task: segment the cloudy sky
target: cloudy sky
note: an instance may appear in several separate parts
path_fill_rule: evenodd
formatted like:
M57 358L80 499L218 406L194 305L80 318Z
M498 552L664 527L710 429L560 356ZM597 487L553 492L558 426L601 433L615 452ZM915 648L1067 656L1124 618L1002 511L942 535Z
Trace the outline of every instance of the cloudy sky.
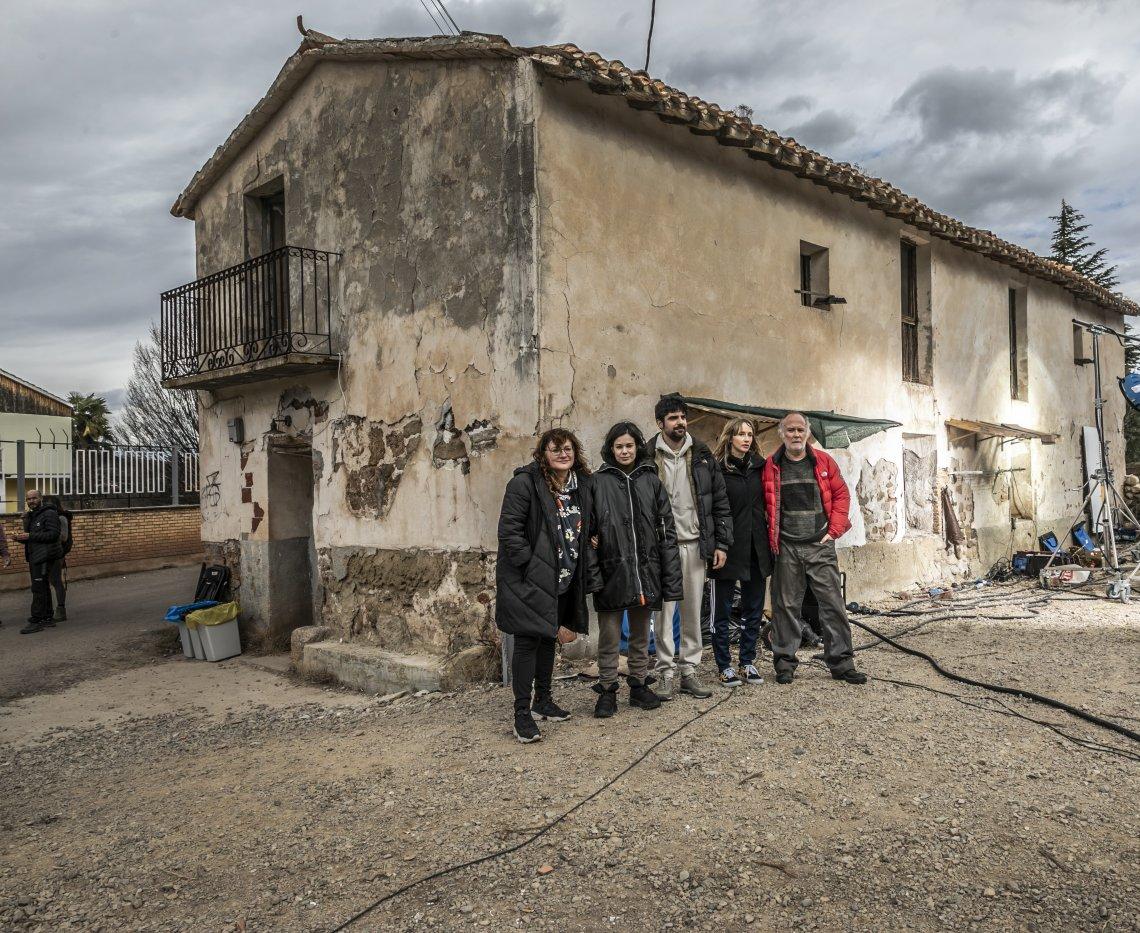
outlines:
M1064 196L1086 214L1098 245L1108 247L1126 294L1140 299L1140 179L1135 152L1140 140L1140 6L1130 0L978 0L836 2L790 0L659 0L650 71L671 84L725 106L751 105L755 121L882 177L941 210L1041 252L1048 252L1049 218ZM368 37L437 33L419 0L303 4L250 0L239 5L210 0L182 3L39 0L5 7L5 52L0 64L0 366L58 393L96 391L116 401L130 370L131 349L157 314L159 292L194 278L192 223L170 217L169 206L191 176L261 95L299 42L294 14L304 12L308 26L335 36ZM570 42L634 66L643 65L650 0L447 0L461 28L503 34L518 44Z

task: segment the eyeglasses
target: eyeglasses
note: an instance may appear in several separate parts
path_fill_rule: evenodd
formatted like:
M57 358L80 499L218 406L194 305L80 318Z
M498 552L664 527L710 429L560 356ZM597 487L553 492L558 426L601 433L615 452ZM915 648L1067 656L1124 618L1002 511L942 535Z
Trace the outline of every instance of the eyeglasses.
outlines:
M569 444L559 448L552 446L548 446L547 451L548 453L557 454L573 454L574 450L573 446Z

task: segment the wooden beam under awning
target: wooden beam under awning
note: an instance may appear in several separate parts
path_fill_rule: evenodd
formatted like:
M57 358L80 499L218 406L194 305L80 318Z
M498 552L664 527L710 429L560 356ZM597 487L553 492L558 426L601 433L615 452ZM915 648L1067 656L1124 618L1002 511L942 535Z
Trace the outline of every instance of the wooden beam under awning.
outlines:
M1016 425L963 419L946 419L946 426L955 429L963 435L975 435L978 439L997 438L1028 440L1038 440L1043 444L1053 445L1060 439L1058 434L1042 432Z

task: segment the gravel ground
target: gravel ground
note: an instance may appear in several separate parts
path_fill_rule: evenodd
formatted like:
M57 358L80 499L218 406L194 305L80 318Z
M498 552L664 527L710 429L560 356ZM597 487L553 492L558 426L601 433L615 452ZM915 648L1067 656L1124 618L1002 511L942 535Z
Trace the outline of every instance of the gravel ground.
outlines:
M865 688L836 683L816 664L803 664L795 684L720 689L709 702L685 698L647 714L622 704L614 720L592 720L593 694L584 683L565 681L555 697L575 714L570 722L549 725L540 744L520 747L509 733L509 699L501 686L345 706L346 696L324 689L318 701L271 707L249 704L223 714L141 715L0 746L0 927L16 930L331 930L376 898L437 869L514 844L604 785L668 733L708 711L648 754L642 763L527 848L419 886L361 919L352 929L739 929L1137 930L1140 887L1139 746L1066 715L943 680L918 660L879 648L858 655L869 675L932 687L940 693L873 680ZM1140 631L1136 607L1060 597L1029 618L943 619L906 638L962 673L1046 693L1137 729ZM1007 604L974 611L1014 617L1039 591L1006 590ZM1056 725L1071 738L1008 714L1009 709ZM1131 758L1088 747L1075 739L1131 750ZM894 617L875 626L896 632L914 621Z

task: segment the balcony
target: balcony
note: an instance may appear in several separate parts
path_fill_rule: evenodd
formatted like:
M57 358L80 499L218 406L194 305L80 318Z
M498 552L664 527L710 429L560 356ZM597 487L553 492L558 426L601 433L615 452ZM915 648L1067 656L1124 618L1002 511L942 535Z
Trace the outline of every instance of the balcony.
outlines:
M166 388L205 389L336 368L338 357L331 330L332 311L336 296L335 269L340 253L286 245L263 255L161 294L162 380Z

